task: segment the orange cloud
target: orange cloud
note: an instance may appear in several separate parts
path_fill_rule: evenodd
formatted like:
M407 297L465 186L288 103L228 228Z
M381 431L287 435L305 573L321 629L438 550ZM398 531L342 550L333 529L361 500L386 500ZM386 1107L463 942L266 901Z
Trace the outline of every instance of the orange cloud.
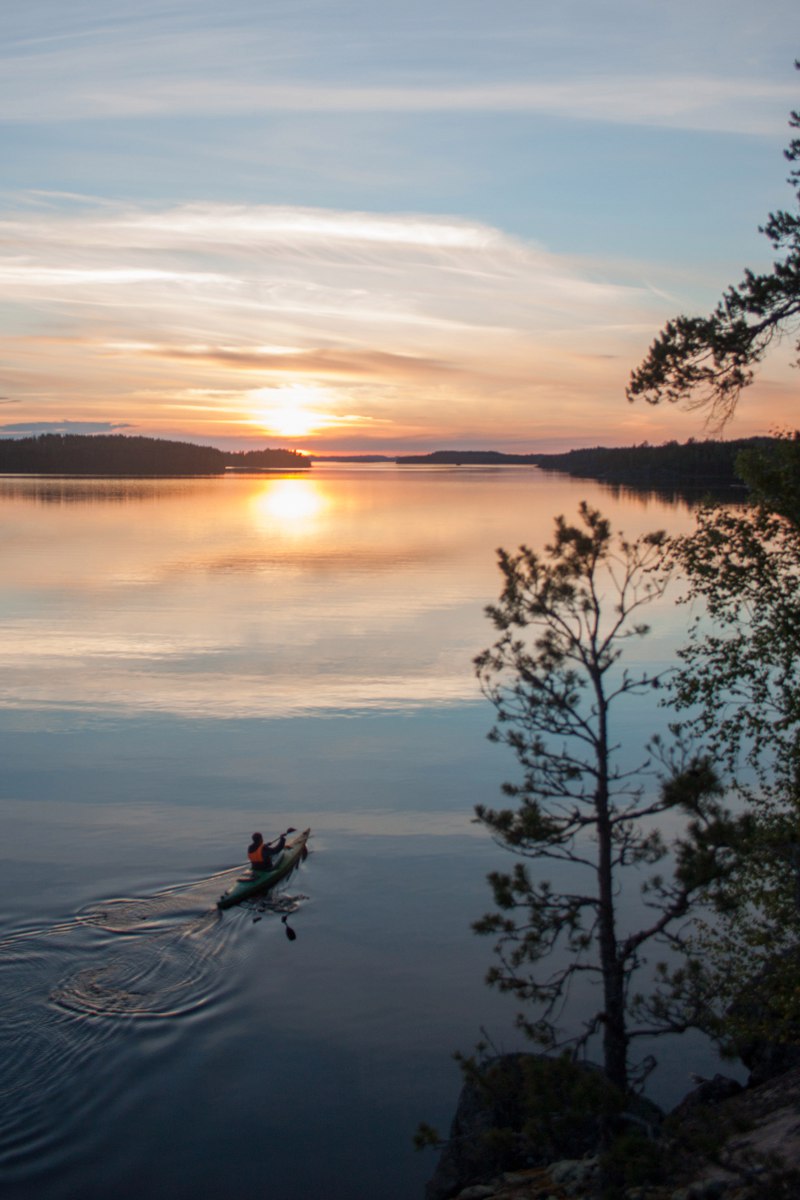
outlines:
M330 349L301 350L285 353L256 349L237 349L225 347L187 347L162 346L148 348L148 354L174 360L203 361L226 367L250 371L288 373L306 376L315 375L331 377L382 379L395 376L416 376L440 373L449 375L461 369L453 363L420 356L395 354L390 352L373 350L349 351Z

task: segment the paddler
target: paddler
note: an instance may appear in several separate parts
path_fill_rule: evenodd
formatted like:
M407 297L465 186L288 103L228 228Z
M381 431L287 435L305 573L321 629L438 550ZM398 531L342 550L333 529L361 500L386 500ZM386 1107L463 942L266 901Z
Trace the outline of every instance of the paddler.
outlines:
M291 829L269 843L265 843L260 832L254 832L247 853L253 870L260 871L267 871L272 869L273 863L273 856L281 851L285 847L287 833L295 832Z

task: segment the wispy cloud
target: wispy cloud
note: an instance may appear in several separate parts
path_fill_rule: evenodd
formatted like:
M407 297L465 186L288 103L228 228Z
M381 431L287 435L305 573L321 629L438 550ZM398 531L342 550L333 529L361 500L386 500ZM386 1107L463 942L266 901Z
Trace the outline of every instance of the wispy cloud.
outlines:
M610 404L623 415L622 394L628 368L675 305L651 264L652 285L629 264L562 256L482 222L422 214L377 214L279 206L196 204L158 208L47 203L37 194L34 207L19 209L0 223L0 303L6 316L0 388L23 401L26 421L0 432L78 429L104 431L133 421L142 432L256 439L268 391L278 405L296 401L296 388L312 389L317 426L340 438L358 428L390 440L440 440L451 431L513 427L521 438L554 431Z
M395 86L349 85L313 81L267 84L256 81L193 79L158 81L149 70L123 81L83 76L56 90L44 79L32 87L28 76L20 79L13 65L0 82L0 97L6 121L22 122L129 119L204 116L230 117L276 114L377 114L420 115L443 113L478 114L535 114L564 119L637 126L659 126L679 129L773 135L785 125L785 113L795 99L795 88L785 83L676 74L655 78L644 75L599 74L541 81L520 80L466 85L409 83Z
M196 362L201 361L228 368L261 373L312 376L316 378L351 379L422 378L440 374L448 376L458 369L455 364L419 356L394 354L379 350L351 351L332 349L299 350L286 353L272 350L216 347L182 347L157 346L147 348L147 352L159 358Z
M795 97L792 81L778 82L760 67L753 45L751 5L731 0L710 0L704 5L678 0L641 18L641 5L633 0L598 6L594 0L575 0L558 16L545 4L506 6L501 21L484 5L409 3L396 13L385 7L376 21L373 3L333 6L308 0L283 13L279 6L231 0L221 18L217 5L201 0L165 6L144 1L110 17L105 4L68 5L39 0L30 14L11 17L0 64L0 113L6 122L114 121L209 116L220 118L338 113L420 117L432 114L536 114L571 120L732 132L771 133L780 128ZM756 18L761 38L787 28L788 11L767 0ZM714 38L714 57L702 54L704 40ZM742 48L748 55L749 70L740 69Z
M29 436L48 433L69 434L93 434L112 433L133 428L128 422L97 422L77 420L49 421L32 421L0 424L0 435Z

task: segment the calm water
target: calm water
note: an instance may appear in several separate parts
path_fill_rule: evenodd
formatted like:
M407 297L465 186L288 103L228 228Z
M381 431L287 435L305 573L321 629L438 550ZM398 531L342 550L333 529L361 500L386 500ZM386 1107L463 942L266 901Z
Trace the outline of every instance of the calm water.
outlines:
M581 497L597 503L627 533L692 525L687 509L612 497L598 486L518 469L316 468L308 476L122 481L0 478L0 817L2 821L0 949L0 1178L6 1199L222 1200L246 1188L271 1188L287 1200L414 1200L434 1163L410 1148L420 1118L446 1128L460 1081L450 1051L472 1048L484 1025L501 1048L514 1048L513 1004L482 985L491 950L468 927L490 904L484 874L507 860L470 821L474 803L494 800L514 766L506 751L485 741L493 714L475 686L470 659L492 641L483 606L498 595L495 547L545 543L556 513L574 514ZM271 906L217 912L213 903L238 870L252 829L276 833L290 825L313 828L312 855ZM668 661L683 631L684 612L664 603L643 650L656 662ZM637 748L665 719L639 707L625 715L624 737ZM668 1103L686 1089L686 1070L670 1055L657 1084ZM287 913L298 938L287 940L281 918Z

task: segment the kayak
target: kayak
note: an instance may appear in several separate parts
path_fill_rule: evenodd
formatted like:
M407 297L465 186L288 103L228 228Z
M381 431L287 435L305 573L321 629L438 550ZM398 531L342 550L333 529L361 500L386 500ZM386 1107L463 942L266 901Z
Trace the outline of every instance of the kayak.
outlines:
M284 848L274 857L272 870L264 871L249 871L247 875L241 876L218 900L217 907L221 909L230 907L249 897L266 892L282 879L286 878L307 854L306 844L310 835L310 828L288 840Z

